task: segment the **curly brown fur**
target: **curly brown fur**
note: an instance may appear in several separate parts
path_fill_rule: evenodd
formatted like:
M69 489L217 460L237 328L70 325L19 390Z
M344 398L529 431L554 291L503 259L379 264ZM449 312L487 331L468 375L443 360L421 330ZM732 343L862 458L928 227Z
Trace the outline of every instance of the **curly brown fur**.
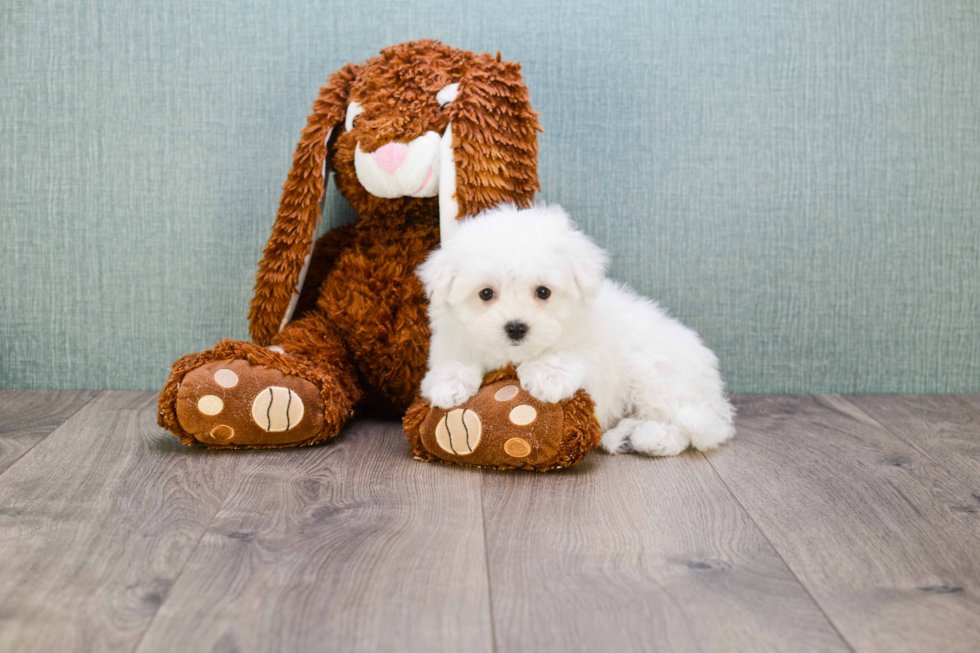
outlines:
M320 289L334 263L342 252L353 244L356 235L356 231L353 224L347 224L332 229L319 238L316 242L313 250L311 264L293 318L293 322L297 320L310 310L316 306L320 295Z
M314 106L296 150L271 239L265 248L249 316L253 340L266 345L278 328L298 279L320 217L320 200L324 192L324 160L329 156L338 189L348 199L360 222L377 222L388 248L397 249L409 243L396 224L410 217L438 226L438 199L403 197L388 199L371 196L358 181L353 162L356 146L369 153L390 142L404 142L430 131L443 132L451 120L454 127L454 153L457 169L457 198L462 218L504 202L528 206L539 187L536 169L538 122L519 72L519 64L499 61L491 56L453 49L434 41L422 40L389 47L359 66L348 65L330 77ZM329 154L326 139L331 130L342 130L347 104L355 98L364 108L353 129L333 136ZM441 108L434 95L446 85L461 81L460 94L446 109Z
M287 353L260 355L255 345L222 343L214 349L179 359L160 398L161 424L189 443L195 440L177 422L173 409L181 378L191 369L224 356L268 359L269 367L314 381L323 389L325 423L341 423L359 403L391 412L403 413L414 397L426 365L429 335L425 298L414 271L439 242L439 199L404 197L385 199L370 195L359 182L354 165L355 147L369 153L388 143L408 141L431 130L441 133L452 120L458 219L505 201L527 207L539 187L536 170L538 122L516 64L500 61L489 55L457 50L434 41L424 40L392 46L360 65L348 64L331 76L315 102L296 149L270 240L264 250L249 314L251 335L258 345L280 344ZM357 214L356 223L327 232L311 249L321 214L325 168L333 169L337 186ZM458 97L444 108L435 97L438 90L456 81L460 84ZM345 130L344 119L349 102L356 99L364 109L351 130ZM294 293L298 304L292 321L278 334ZM299 288L306 257L312 257L303 289ZM340 428L333 426L320 439L334 436Z
M413 271L438 244L438 198L380 198L370 195L358 181L353 163L356 146L369 153L387 143L408 141L428 131L440 132L453 122L460 218L505 201L528 206L538 185L536 167L538 123L517 65L424 40L390 47L358 67L349 65L333 75L323 89L298 146L280 206L279 216L261 265L250 315L253 339L260 344L271 343L311 245L307 236L319 221L325 157L329 156L337 185L357 213L356 224L326 233L318 242L307 278L318 290L314 307L312 289L303 292L296 316L314 312L325 315L339 330L372 403L401 412L410 404L425 368L429 339L425 296ZM342 130L345 107L355 97L364 109L352 129L335 135L329 154L325 140L330 129ZM459 97L443 110L434 96L443 86L462 80Z
M437 198L380 198L370 195L358 181L354 165L355 147L370 153L387 143L407 141L429 131L443 132L451 119L454 126L454 150L457 163L457 194L462 216L471 215L503 201L529 205L538 186L536 168L538 123L516 65L424 40L390 47L358 67L349 65L331 76L317 101L297 150L281 203L279 217L260 268L251 315L253 339L260 344L271 342L311 244L304 236L319 219L327 132L342 129L346 105L355 98L364 108L353 128L334 137L329 155L338 188L357 213L357 221L339 236L330 231L321 238L307 279L320 284L315 308L300 307L325 316L337 327L373 403L389 405L400 412L410 404L425 368L429 339L425 296L413 271L439 243ZM434 96L445 85L461 80L460 96L443 110Z

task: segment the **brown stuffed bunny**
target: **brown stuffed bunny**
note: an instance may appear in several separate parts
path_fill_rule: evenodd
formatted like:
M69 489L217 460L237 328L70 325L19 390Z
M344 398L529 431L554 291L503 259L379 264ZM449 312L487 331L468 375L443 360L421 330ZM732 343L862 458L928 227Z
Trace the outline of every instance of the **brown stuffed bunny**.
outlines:
M249 316L253 343L225 340L210 350L176 360L159 400L159 423L186 443L218 448L255 448L300 446L329 439L337 434L358 406L366 406L385 415L400 415L412 403L425 370L429 337L425 298L414 268L451 232L456 220L504 202L528 207L538 186L536 167L538 122L516 64L423 40L390 47L359 66L349 64L331 76L316 101L296 150L270 241L265 247ZM334 170L336 184L358 215L354 223L328 231L314 244L328 168ZM562 441L562 429L556 427L553 440ZM513 466L511 459L494 465Z

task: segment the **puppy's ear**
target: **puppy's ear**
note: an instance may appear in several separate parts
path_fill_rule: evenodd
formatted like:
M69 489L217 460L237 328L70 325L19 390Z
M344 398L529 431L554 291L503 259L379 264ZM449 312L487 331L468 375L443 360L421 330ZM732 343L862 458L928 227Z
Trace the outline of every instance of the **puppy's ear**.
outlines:
M531 206L535 190L540 190L537 172L537 131L541 131L536 112L531 108L528 90L520 76L520 64L500 61L487 54L473 56L453 93L455 98L446 106L451 118L442 142L439 201L441 238L445 243L455 230L457 220L471 216L501 204L512 203L520 207Z
M432 253L417 269L417 274L422 281L426 295L431 305L439 306L447 303L458 272L455 261L445 250L439 249Z
M570 263L574 277L575 283L582 297L590 299L596 295L605 277L609 259L608 254L581 231L573 229L568 233L569 245Z
M322 87L296 149L270 239L264 249L256 280L255 291L249 314L251 336L257 344L266 345L290 319L297 303L310 261L313 242L321 216L321 200L324 194L329 161L328 142L338 135L346 114L350 87L356 76L356 67L349 64L329 77L326 87Z

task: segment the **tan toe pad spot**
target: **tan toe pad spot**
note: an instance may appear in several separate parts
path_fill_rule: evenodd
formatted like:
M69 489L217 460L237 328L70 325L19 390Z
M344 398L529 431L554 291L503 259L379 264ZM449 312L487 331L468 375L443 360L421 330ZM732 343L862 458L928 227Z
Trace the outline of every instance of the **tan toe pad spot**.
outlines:
M503 402L511 400L518 395L519 389L516 385L508 385L498 389L494 396L495 400Z
M214 427L210 432L211 437L216 441L224 443L228 442L233 438L235 433L233 428L230 426L221 424Z
M531 453L531 446L527 441L521 438L511 438L504 443L504 450L509 455L518 458L523 458L527 456Z
M233 371L229 369L221 369L216 371L213 378L218 385L224 388L231 388L236 386L239 381L238 375Z
M202 414L211 416L216 415L222 411L224 407L222 399L214 395L205 395L199 399L197 405L198 409Z
M531 406L523 404L514 408L509 414L509 418L512 423L519 426L527 425L533 422L537 416L537 411Z
M455 409L446 414L436 425L435 434L437 443L444 451L457 455L465 455L472 454L478 446L482 433L482 424L480 418L474 411L466 409Z
M300 397L290 389L278 386L265 387L253 400L251 413L254 421L259 427L268 432L280 432L289 430L299 424L304 414L304 406Z

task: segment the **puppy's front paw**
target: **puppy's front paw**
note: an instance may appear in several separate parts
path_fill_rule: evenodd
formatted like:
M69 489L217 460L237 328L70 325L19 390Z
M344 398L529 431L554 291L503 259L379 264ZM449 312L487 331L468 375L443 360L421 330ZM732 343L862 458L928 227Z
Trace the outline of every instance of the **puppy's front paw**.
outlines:
M431 389L429 398L433 406L444 409L449 409L461 404L474 395L475 391L469 389L463 381L456 380L435 386Z
M542 360L530 361L522 364L516 369L523 388L539 401L554 403L571 397L582 385L584 378L584 368L581 364L565 362L553 356Z
M481 371L477 368L456 363L442 365L429 371L423 380L421 386L421 393L435 408L449 409L460 405L477 393L482 381Z

